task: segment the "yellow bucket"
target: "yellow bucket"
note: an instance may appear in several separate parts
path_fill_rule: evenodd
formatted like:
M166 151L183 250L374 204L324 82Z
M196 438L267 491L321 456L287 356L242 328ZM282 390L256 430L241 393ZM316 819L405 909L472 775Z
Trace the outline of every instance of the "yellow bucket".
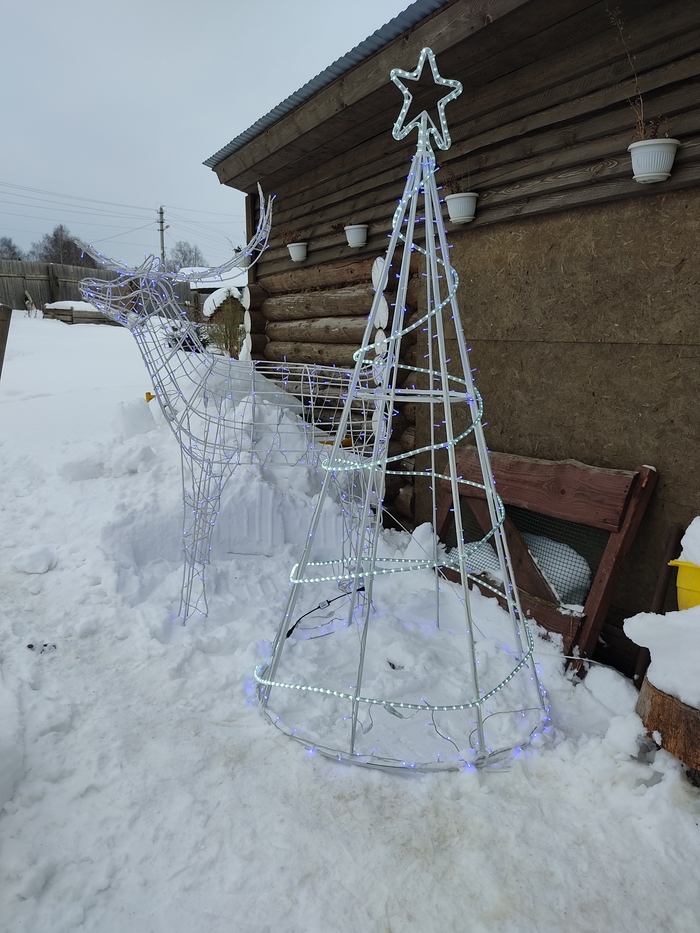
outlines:
M669 562L669 566L674 566L678 568L677 580L677 599L679 609L684 610L695 606L700 605L700 566L694 564L690 562L678 560L673 560Z

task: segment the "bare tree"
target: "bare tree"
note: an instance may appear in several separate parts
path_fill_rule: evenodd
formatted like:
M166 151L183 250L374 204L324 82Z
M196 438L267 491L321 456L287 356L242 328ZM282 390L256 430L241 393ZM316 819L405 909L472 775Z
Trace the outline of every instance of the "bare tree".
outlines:
M23 252L14 242L10 237L0 237L0 259L18 260L22 260L25 258Z
M207 262L199 247L195 244L192 244L187 241L182 240L177 242L168 252L166 263L169 268L175 271L182 267L207 267Z
M44 235L40 240L32 244L27 257L32 260L78 266L84 266L93 268L97 265L89 255L84 254L65 225L59 223L51 233Z

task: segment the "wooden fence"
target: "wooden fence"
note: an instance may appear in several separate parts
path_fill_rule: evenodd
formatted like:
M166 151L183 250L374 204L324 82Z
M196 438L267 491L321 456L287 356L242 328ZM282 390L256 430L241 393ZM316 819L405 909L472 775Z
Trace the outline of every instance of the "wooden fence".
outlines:
M15 309L24 309L29 295L37 309L50 302L83 300L78 286L81 279L92 276L109 279L116 278L115 273L85 267L41 262L30 262L11 260L0 260L0 301Z
M14 309L24 309L29 295L36 308L41 309L47 303L61 301L82 301L79 284L82 279L89 277L110 280L116 278L116 273L106 269L96 269L87 267L40 262L30 262L11 260L0 260L0 304L5 304ZM184 307L189 309L194 300L188 284L180 283L177 288L177 293Z

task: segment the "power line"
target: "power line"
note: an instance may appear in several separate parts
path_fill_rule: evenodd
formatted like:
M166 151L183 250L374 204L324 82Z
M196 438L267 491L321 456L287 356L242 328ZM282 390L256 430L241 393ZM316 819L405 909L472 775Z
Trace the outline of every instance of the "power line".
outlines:
M136 205L91 198L29 187L8 182L0 181L0 186L17 190L30 192L73 201L78 201L93 204L146 211L152 211L156 208L150 206ZM227 212L214 211L164 204L164 208L184 211L189 213L204 214L241 219L243 215L239 214L231 215Z

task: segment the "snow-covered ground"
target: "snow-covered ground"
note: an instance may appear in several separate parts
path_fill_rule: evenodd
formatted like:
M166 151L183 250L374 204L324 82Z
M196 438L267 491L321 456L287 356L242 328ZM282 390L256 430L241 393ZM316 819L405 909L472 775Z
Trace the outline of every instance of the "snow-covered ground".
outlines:
M181 494L178 448L166 424L142 398L151 385L127 330L32 319L14 313L0 389L0 822L0 928L8 933L56 933L79 930L107 933L221 933L241 930L295 933L447 933L697 931L699 914L700 792L686 781L680 764L664 752L640 756L634 688L615 672L597 665L582 684L571 681L555 645L537 637L537 655L551 704L553 738L492 770L416 775L389 774L337 764L310 754L266 723L251 698L251 676L280 620L292 568L313 502L313 492L283 474L244 467L230 481L209 580L210 617L183 627L172 624L179 598Z

